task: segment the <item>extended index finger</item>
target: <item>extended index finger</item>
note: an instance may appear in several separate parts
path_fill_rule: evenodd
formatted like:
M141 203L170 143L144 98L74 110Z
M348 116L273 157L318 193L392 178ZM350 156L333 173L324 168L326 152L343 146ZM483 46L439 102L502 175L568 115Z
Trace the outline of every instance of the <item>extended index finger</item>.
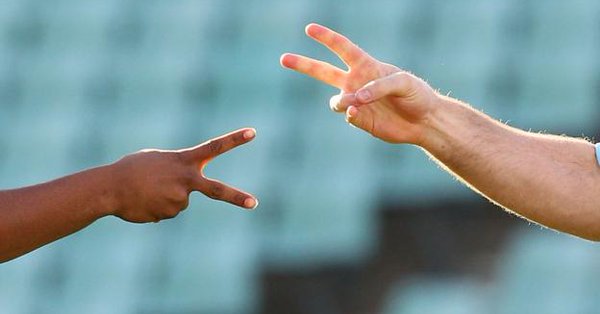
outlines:
M368 54L346 37L328 28L318 24L312 23L306 27L305 31L307 35L325 46L341 58L344 63L350 67L351 67L360 63L366 58L368 58Z
M197 146L180 151L187 158L195 162L211 159L236 147L251 141L256 136L256 130L252 128L245 128L243 129L237 130L205 142Z

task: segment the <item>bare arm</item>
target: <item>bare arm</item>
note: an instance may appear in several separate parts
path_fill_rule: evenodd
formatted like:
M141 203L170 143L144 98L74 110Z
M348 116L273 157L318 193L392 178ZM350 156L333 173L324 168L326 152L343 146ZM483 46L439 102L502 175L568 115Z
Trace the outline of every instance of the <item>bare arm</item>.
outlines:
M114 215L128 221L137 223L154 222L175 217L181 211L187 208L189 195L192 191L199 191L212 198L225 201L246 208L256 208L257 200L251 195L204 176L202 170L211 159L239 145L245 144L254 138L255 133L254 129L242 129L191 148L174 151L146 150L127 156L113 164L88 170L46 183L14 190L0 191L0 263L9 260L84 228L98 219L110 215Z
M596 162L594 145L584 140L560 136L534 134L506 126L454 100L441 98L438 110L430 117L429 134L422 146L452 172L460 177L476 190L506 208L546 226L593 240L600 240L600 168Z
M421 79L392 65L383 63L370 56L343 36L319 25L311 24L306 29L307 34L333 51L348 65L349 69L345 71L323 62L295 54L284 54L281 61L283 66L306 74L340 89L340 94L331 99L331 110L345 114L346 121L389 143L408 143L421 146L448 170L464 181L472 188L507 209L546 226L592 240L600 240L600 168L596 163L593 145L585 140L548 135L533 134L504 125L463 103L454 99L440 95Z

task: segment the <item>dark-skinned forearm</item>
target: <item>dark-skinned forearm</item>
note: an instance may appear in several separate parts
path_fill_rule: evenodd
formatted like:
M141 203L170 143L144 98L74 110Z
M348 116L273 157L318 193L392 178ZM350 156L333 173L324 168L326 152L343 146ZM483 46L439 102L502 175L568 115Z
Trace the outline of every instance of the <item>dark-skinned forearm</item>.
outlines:
M114 207L114 202L112 188L114 184L111 166L104 166L81 172L48 182L28 187L0 192L0 263L17 257L58 239L64 237L85 227L102 217L107 215Z

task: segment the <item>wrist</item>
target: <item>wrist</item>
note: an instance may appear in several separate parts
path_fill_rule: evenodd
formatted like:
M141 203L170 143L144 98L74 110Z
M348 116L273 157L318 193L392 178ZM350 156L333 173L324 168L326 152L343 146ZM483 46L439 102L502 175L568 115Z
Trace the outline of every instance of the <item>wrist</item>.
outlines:
M434 105L427 118L423 130L423 136L419 145L420 146L431 153L445 148L450 140L453 133L456 134L461 123L460 111L467 109L467 106L455 99L442 95L438 95Z
M119 199L117 176L117 171L114 163L109 165L101 166L91 170L95 173L91 174L94 176L97 188L97 200L95 206L94 205L96 214L99 218L115 214L119 206L118 197Z

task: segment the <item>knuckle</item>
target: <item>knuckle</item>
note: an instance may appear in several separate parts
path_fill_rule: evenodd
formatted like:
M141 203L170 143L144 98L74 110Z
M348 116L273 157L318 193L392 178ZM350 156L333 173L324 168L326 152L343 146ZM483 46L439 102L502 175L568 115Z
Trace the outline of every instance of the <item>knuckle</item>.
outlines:
M182 211L186 210L189 206L189 200L187 199L185 200L179 204L180 211Z
M172 218L177 217L181 211L181 209L177 207L173 207L175 208L171 209L170 213L169 213Z
M412 91L414 87L413 82L414 84L414 76L408 72L402 71L394 74L392 78L388 83L396 89L401 90L406 94L411 92Z
M299 59L297 65L298 69L304 72L310 72L310 71L312 68L313 67L311 63L304 59Z
M339 81L343 79L344 77L344 73L339 71L333 70L331 70L329 74L331 78L335 81Z
M407 79L407 73L403 71L399 71L391 75L392 80L390 81L397 82L402 81Z
M177 163L181 164L185 164L187 161L185 154L182 152L175 152L173 153L174 159L175 159Z
M360 66L365 69L363 70L366 76L369 77L373 78L380 77L383 73L381 71L379 64L376 62L371 62L371 60L367 58L364 58L360 60Z
M305 62L304 65L304 70L309 73L313 73L317 71L317 70L314 64L309 62Z
M213 154L217 154L221 151L223 146L222 141L218 140L210 140L207 144L208 150Z
M246 141L245 137L244 136L244 132L245 134L246 130L243 130L237 134L233 137L233 142L234 146L245 143Z
M165 210L163 219L171 219L177 217L180 212L180 209L174 206Z
M187 191L179 191L174 194L174 200L177 202L183 202L187 201L189 196Z
M409 73L405 71L402 71L395 73L393 77L396 82L399 83L409 84L412 80L413 76Z
M224 189L222 186L218 185L212 185L208 190L207 196L212 199L218 199L222 197L224 193Z
M234 196L234 200L235 204L242 205L246 199L246 196L242 194L238 193Z
M187 171L181 176L182 182L187 188L186 192L188 193L188 194L192 192L193 188L196 184L198 180L198 176L200 175L198 171L194 170L195 171Z

